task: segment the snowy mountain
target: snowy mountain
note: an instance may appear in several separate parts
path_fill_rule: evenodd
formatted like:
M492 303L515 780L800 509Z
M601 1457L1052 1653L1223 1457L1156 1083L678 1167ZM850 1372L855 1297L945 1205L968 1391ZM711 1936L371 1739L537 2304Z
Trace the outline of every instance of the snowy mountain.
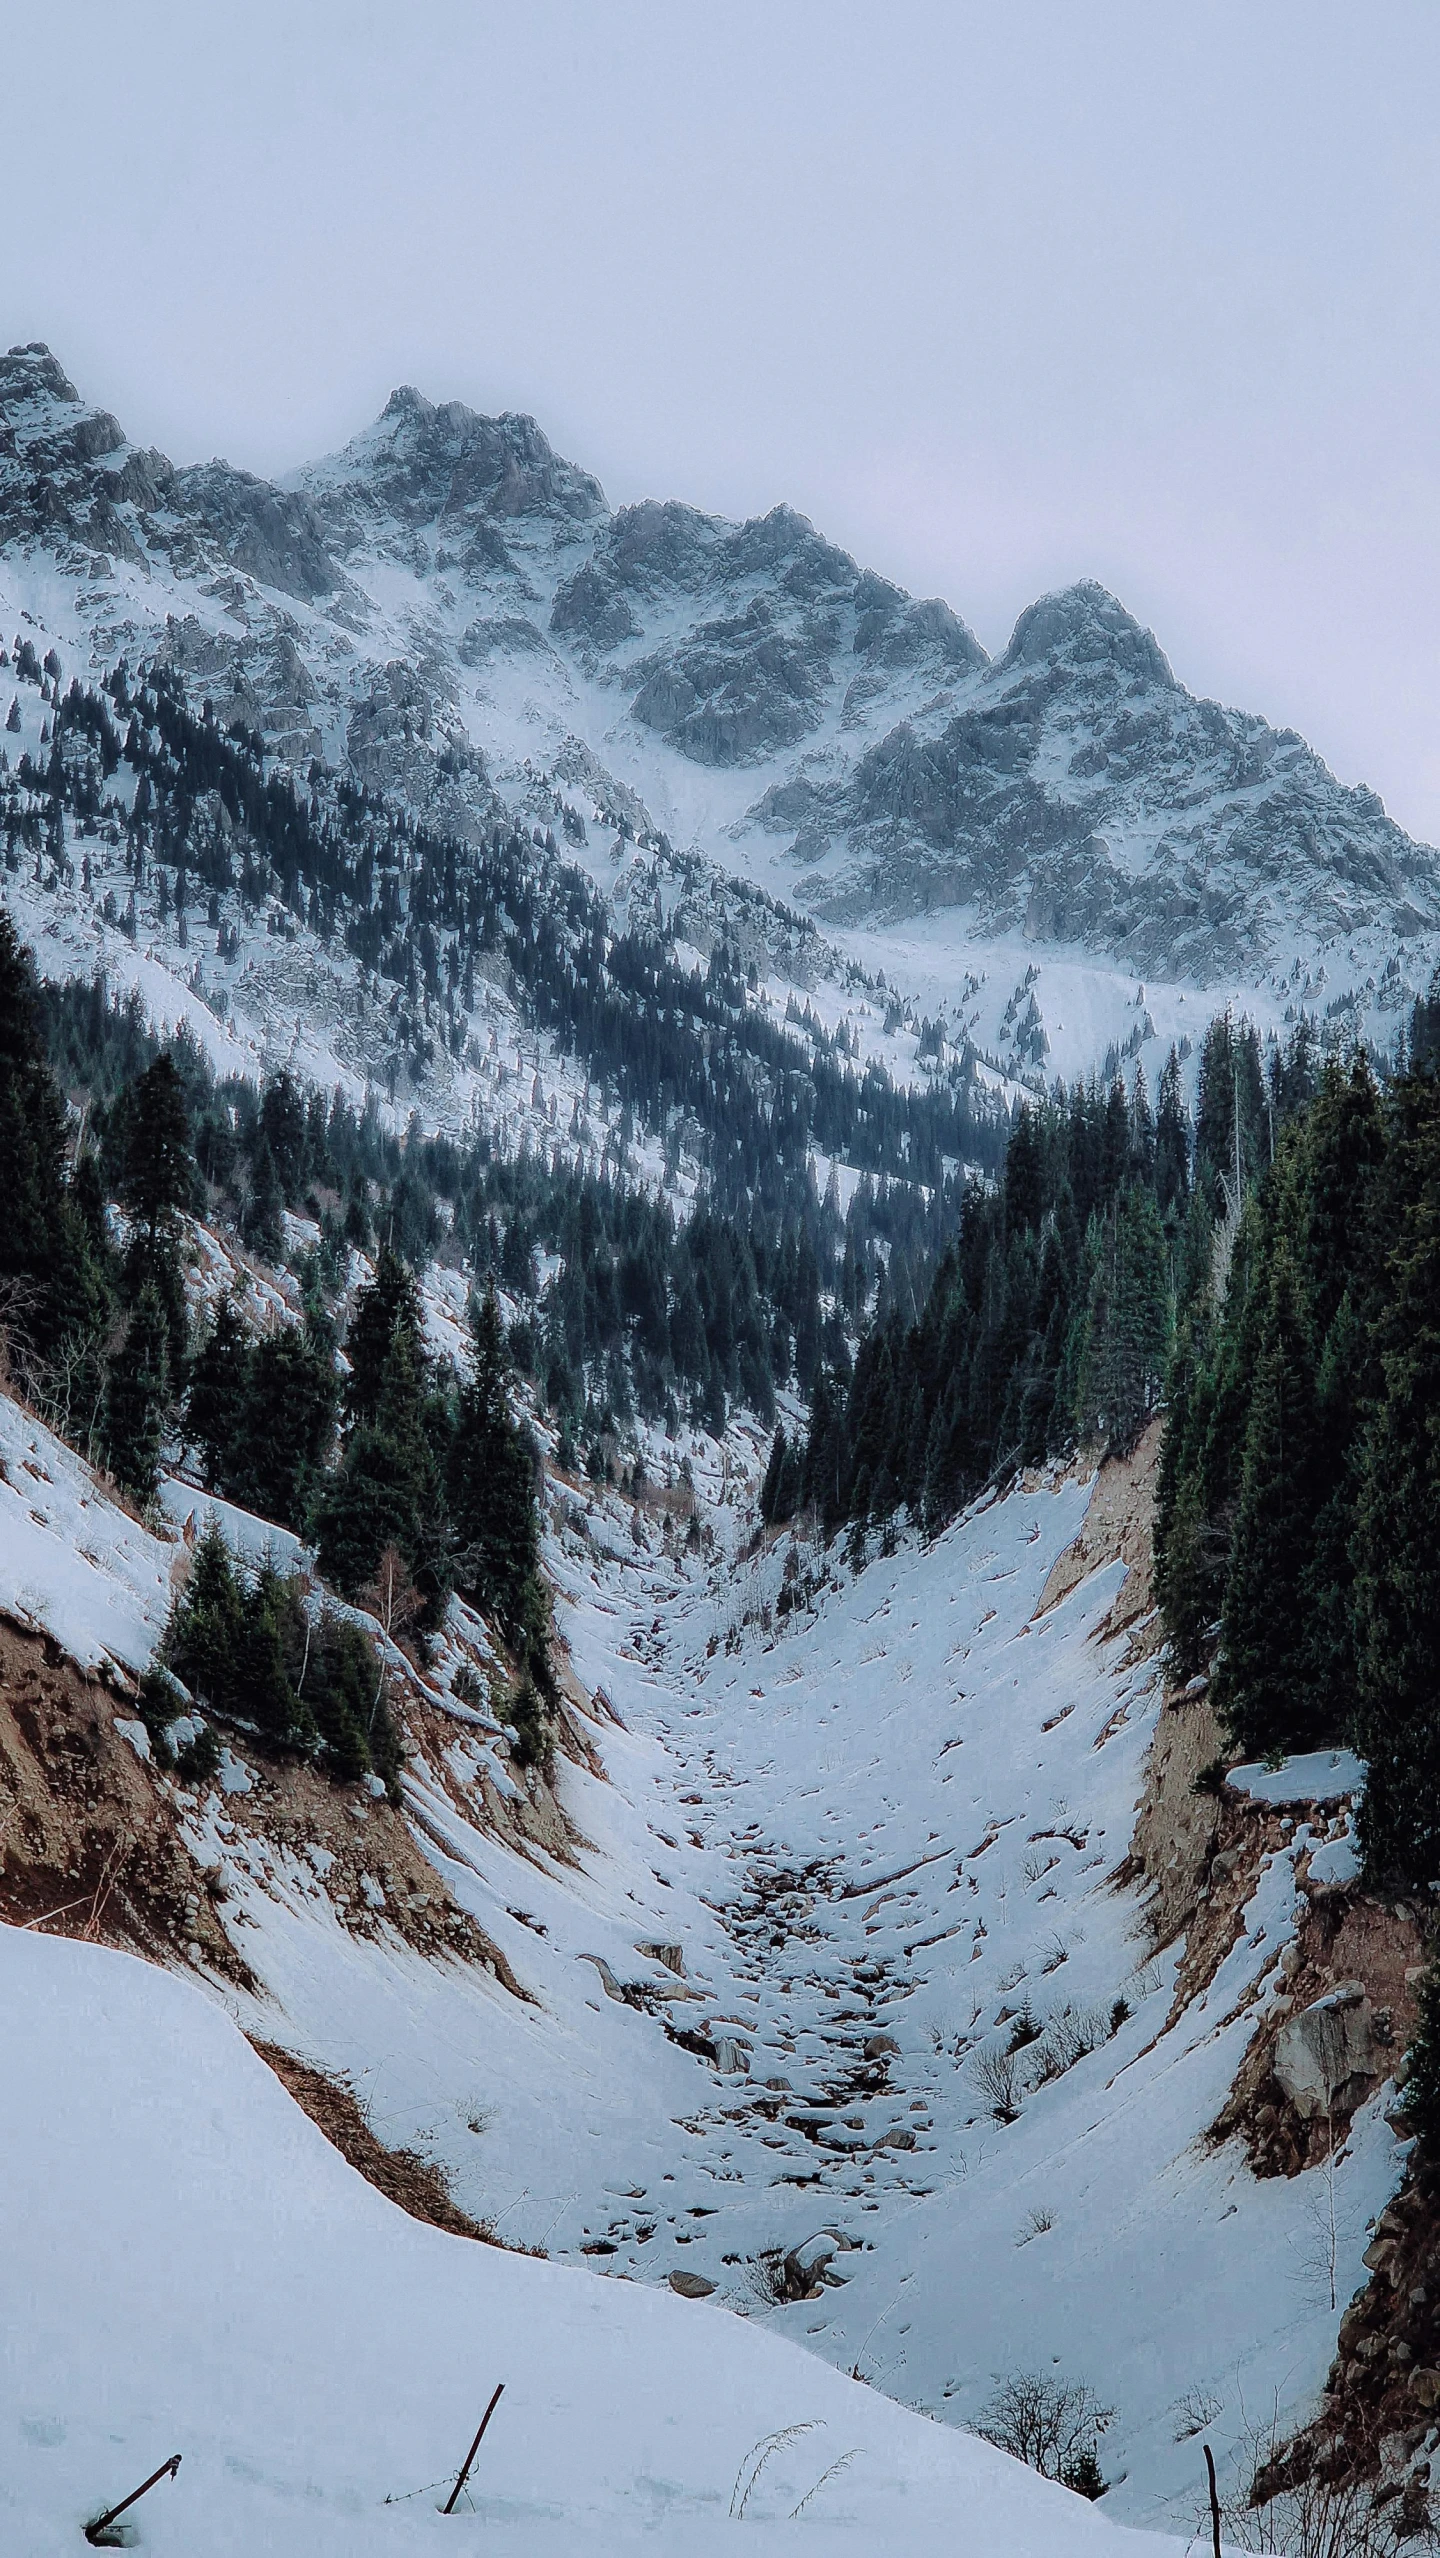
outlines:
M0 361L0 613L57 645L68 674L158 652L226 722L239 719L300 770L314 754L472 842L500 819L567 830L607 894L618 877L608 842L697 855L709 876L743 873L841 934L847 948L1019 1071L1084 1070L1138 1029L1154 1066L1185 1028L1184 989L1248 990L1266 1020L1306 1005L1343 1041L1364 1027L1385 1037L1440 953L1440 887L1434 855L1395 827L1372 792L1341 786L1297 735L1189 695L1152 638L1101 588L1085 583L1031 605L993 663L947 604L916 600L856 563L785 505L739 527L674 501L610 510L597 481L558 456L530 418L488 418L403 388L345 449L277 489L220 461L184 470L129 444L114 417L86 406L48 351L32 346ZM1027 1037L1017 1044L1012 990L1023 985Z
M376 424L285 487L135 449L38 346L0 362L0 825L5 909L51 984L30 1028L18 951L7 1025L15 1258L0 1307L0 1958L14 2067L2 2073L5 2328L25 2340L0 2509L39 2558L171 2450L187 2465L142 2508L147 2545L292 2552L396 2547L429 2524L494 2380L507 2383L473 2505L515 2550L704 2549L763 2519L778 2546L993 2550L1004 2558L1181 2545L1202 2513L1204 2434L1233 2516L1281 2440L1368 2419L1366 2470L1410 2530L1440 2439L1427 2321L1398 2333L1387 2267L1425 2268L1402 2087L1425 1950L1419 1909L1364 1885L1355 1828L1365 1764L1338 1746L1229 1768L1208 1685L1163 1654L1150 1545L1178 1219L1159 1162L1191 1154L1178 1075L1155 1122L1138 1081L1238 991L1263 1029L1318 1014L1322 1045L1391 1038L1440 950L1435 860L1291 736L1192 698L1115 599L1088 585L1032 606L993 665L957 616L864 572L786 507L741 527L673 503L615 511L532 423L396 392ZM1143 1396L1101 1466L1076 1377L1144 1333ZM1107 1065L1118 1077L1042 1116L1048 1169L1020 1091ZM842 1381L873 1444L840 1502ZM307 1379L325 1393L310 1452L276 1473ZM1276 1150L1257 1044L1251 1154ZM954 1406L927 1419L917 1360L935 1358ZM175 1649L198 1584L211 1650Z

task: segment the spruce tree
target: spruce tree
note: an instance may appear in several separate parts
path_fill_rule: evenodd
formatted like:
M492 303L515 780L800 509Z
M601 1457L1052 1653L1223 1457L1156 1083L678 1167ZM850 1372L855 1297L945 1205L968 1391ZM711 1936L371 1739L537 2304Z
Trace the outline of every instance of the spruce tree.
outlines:
M288 1326L257 1345L248 1359L227 1484L234 1498L263 1517L301 1530L331 1444L337 1398L333 1364L301 1330Z
M387 1243L379 1249L373 1280L359 1291L344 1344L350 1371L345 1390L347 1420L373 1420L378 1412L391 1352L397 1333L403 1331L411 1344L418 1367L423 1367L423 1333L418 1294L412 1272Z
M765 1524L773 1524L777 1515L777 1502L788 1452L786 1435L783 1426L777 1426L772 1444L760 1495L760 1515Z
M250 1344L232 1295L222 1300L193 1360L185 1408L185 1425L188 1438L200 1453L203 1480L210 1490L225 1491L232 1480L249 1382Z
M457 1547L459 1587L483 1613L493 1616L511 1643L527 1641L533 1626L538 1578L538 1533L532 1449L510 1417L507 1386L508 1362L494 1290L490 1288L472 1308L471 1368L461 1387L449 1461L449 1501Z
M120 1347L110 1361L106 1390L105 1429L107 1460L117 1481L143 1503L152 1500L158 1485L161 1452L170 1406L169 1336L164 1310L154 1285L144 1286L129 1318Z
M171 1614L162 1646L163 1657L203 1707L222 1715L236 1710L238 1678L244 1646L244 1612L231 1554L218 1522L212 1512L194 1548L189 1576Z
M103 1329L109 1302L108 1252L101 1235L92 1237L67 1185L65 1106L47 1064L36 1015L33 971L9 913L0 908L0 1329L21 1372L34 1364L37 1385L45 1382L65 1342L91 1342ZM70 1418L63 1379L57 1377L62 1423Z
M1180 1064L1176 1048L1172 1046L1161 1076L1155 1134L1154 1188L1161 1214L1170 1224L1179 1224L1187 1211L1190 1188L1190 1166L1189 1123L1184 1101Z
M122 1193L125 1204L142 1225L153 1252L164 1223L189 1204L194 1180L189 1112L174 1057L164 1049L131 1088L126 1100L126 1133Z
M1289 1253L1282 1248L1274 1267L1250 1399L1241 1485L1222 1614L1222 1645L1214 1700L1236 1742L1251 1756L1316 1746L1335 1735L1315 1726L1313 1692L1303 1674L1304 1581L1312 1556L1316 1491L1314 1470L1318 1436L1314 1354Z

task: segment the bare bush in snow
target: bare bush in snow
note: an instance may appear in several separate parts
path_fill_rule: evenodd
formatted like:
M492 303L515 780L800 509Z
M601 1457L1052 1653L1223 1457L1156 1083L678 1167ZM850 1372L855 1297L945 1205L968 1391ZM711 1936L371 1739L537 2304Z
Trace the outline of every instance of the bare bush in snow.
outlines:
M1003 2047L977 2055L972 2064L973 2081L998 2121L1009 2123L1017 2119L1020 2111L1022 2088L1020 2065L1016 2054Z
M1065 2380L1057 2375L1019 2372L1000 2380L978 2423L980 2434L1045 2476L1093 2496L1103 2492L1098 2463L1098 2443L1113 2420L1115 2409L1105 2406L1086 2382Z

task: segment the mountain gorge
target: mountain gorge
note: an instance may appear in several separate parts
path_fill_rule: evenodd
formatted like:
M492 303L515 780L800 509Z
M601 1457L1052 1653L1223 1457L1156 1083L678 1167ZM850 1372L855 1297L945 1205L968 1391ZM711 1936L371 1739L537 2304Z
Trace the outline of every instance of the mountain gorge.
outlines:
M477 2369L507 2392L469 2495L516 2552L719 2549L762 2522L779 2549L995 2550L1010 2558L1179 2550L1212 2526L1200 2448L1214 2446L1230 2544L1356 2558L1425 2545L1440 2432L1440 1968L1435 1961L1435 1239L1440 1202L1437 860L1290 733L1193 697L1117 599L1088 582L1034 603L993 661L947 603L913 600L781 506L741 526L672 501L619 508L530 421L396 391L375 424L283 485L138 449L37 344L0 360L0 1952L22 2066L5 2074L4 2330L23 2340L16 2461L0 2482L17 2547L55 2558L171 2422L220 2547L377 2552L416 2544L455 2477ZM177 2480L143 2511L156 2549L200 2546Z

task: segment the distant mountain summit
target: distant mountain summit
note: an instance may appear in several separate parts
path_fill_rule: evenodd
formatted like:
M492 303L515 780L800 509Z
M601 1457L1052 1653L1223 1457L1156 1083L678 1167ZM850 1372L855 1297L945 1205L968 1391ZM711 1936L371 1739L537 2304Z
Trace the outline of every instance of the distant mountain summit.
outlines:
M570 812L576 840L598 814L626 835L698 850L837 926L884 928L950 909L962 931L1110 961L1137 975L1214 983L1272 972L1330 949L1392 951L1440 928L1440 866L1365 789L1344 787L1297 734L1189 694L1152 636L1102 586L1086 581L1031 604L995 661L946 602L917 599L852 559L787 505L739 525L671 500L612 510L597 479L559 456L530 417L487 417L404 386L344 449L275 486L219 460L184 469L130 443L110 413L86 405L49 349L34 343L0 359L0 611L29 614L73 669L158 651L222 717L242 720L293 765L319 753L471 839L505 815L531 824Z

